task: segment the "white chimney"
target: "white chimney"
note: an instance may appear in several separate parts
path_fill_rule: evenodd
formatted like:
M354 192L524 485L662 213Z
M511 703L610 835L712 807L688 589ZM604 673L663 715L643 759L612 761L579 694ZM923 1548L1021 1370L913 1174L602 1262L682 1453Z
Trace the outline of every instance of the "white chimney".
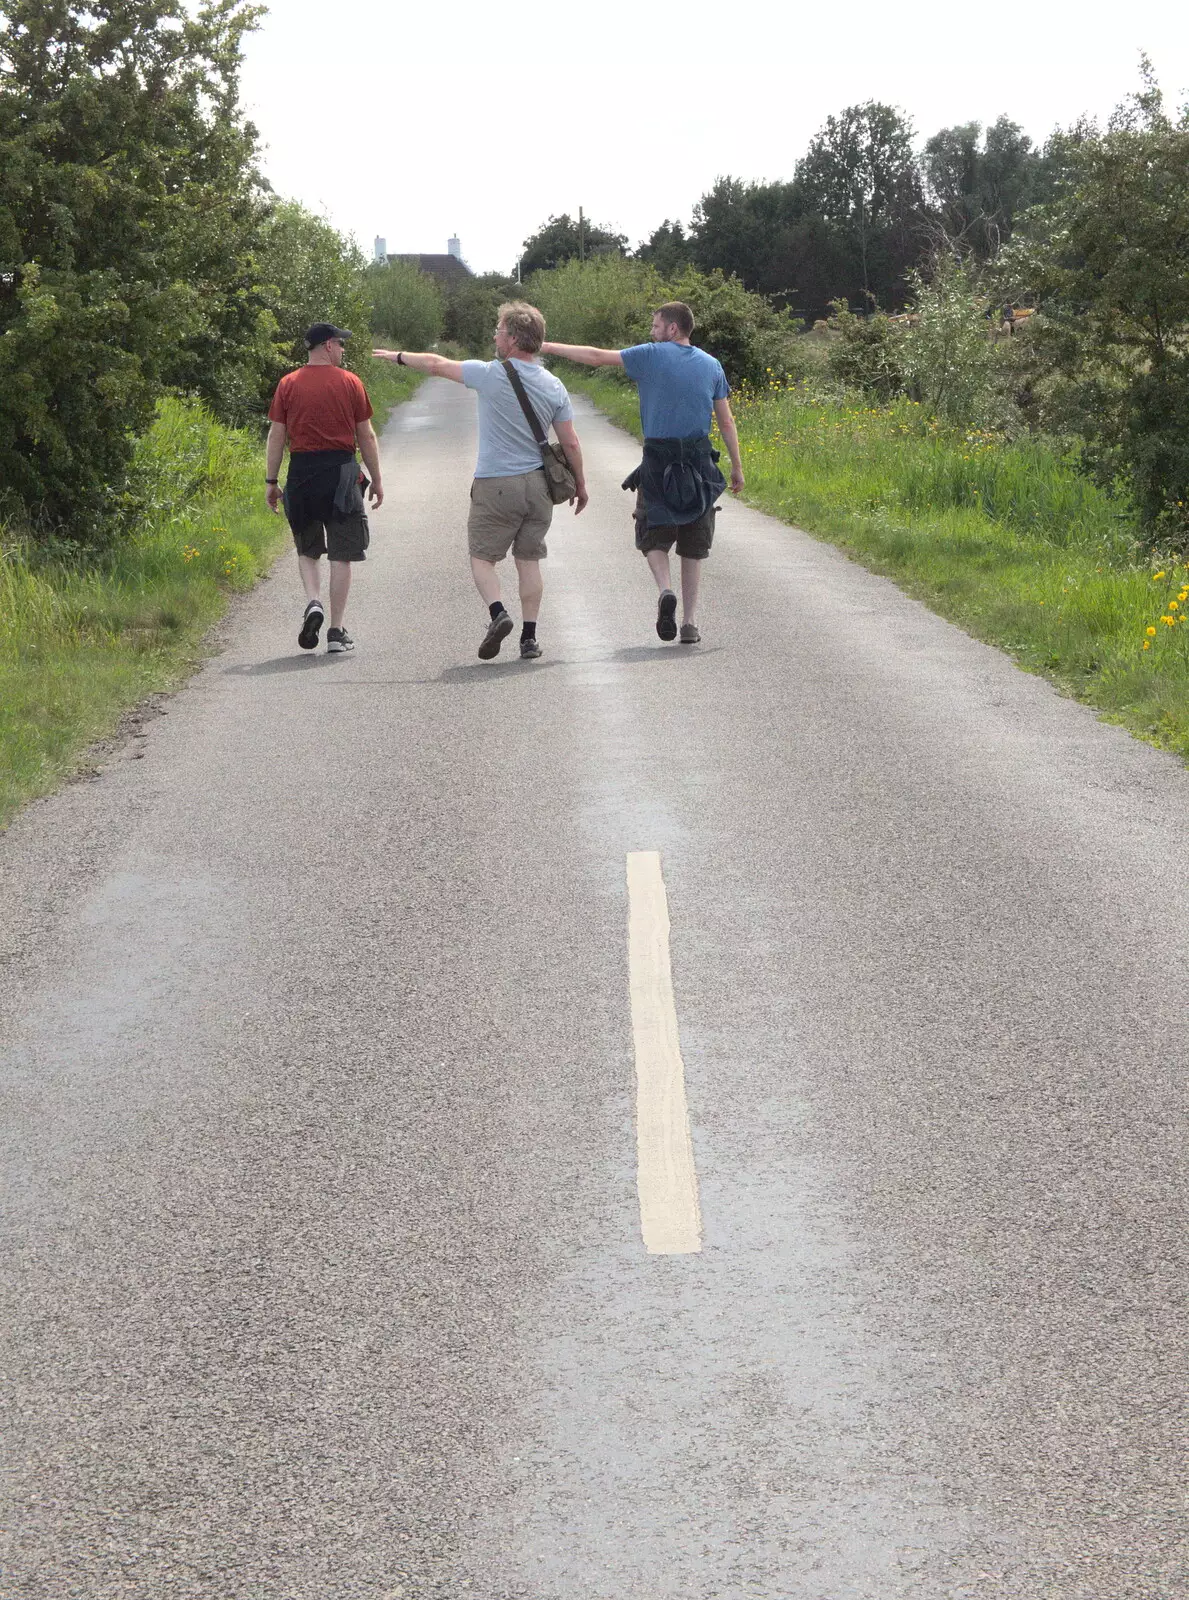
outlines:
M461 261L461 245L458 237L451 237L448 241L448 252L450 256L457 260Z
M386 262L387 250L386 239L377 235L374 240L374 260L379 263Z

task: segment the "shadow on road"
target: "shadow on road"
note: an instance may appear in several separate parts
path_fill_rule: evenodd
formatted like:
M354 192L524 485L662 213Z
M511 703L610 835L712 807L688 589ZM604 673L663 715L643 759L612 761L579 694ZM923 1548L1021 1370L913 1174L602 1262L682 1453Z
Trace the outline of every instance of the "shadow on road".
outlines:
M611 663L655 662L711 655L721 650L721 646L686 648L644 644L622 648L604 655L575 658L547 658L534 662L523 662L517 658L491 662L474 661L449 666L433 678L382 680L351 678L341 686L361 686L379 683L425 686L437 683L474 685L519 675L530 676L557 667L594 667ZM325 669L353 659L350 654L312 653L308 655L289 655L253 663L227 666L223 670L226 675L255 677Z
M290 655L255 663L225 667L224 672L228 675L257 676L299 671L310 671L320 667L327 667L350 659L349 653L345 652L332 656L325 653L312 653L300 656Z

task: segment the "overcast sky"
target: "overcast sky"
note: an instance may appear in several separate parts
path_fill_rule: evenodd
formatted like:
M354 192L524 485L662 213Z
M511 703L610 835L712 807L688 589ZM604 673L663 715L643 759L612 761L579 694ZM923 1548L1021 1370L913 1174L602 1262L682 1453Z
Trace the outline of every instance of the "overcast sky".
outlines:
M845 5L662 4L654 0L573 0L561 6L506 7L466 0L398 5L389 0L276 0L248 45L242 94L265 145L265 170L277 190L327 217L371 254L373 235L383 235L390 252L441 252L455 232L474 271L511 270L522 241L550 215L579 210L640 242L665 216L687 222L694 204L722 173L756 180L786 178L824 118L848 104L878 98L904 109L921 141L942 126L1009 115L1037 140L1086 111L1102 116L1137 85L1139 52L1149 53L1170 102L1189 99L1189 4L1184 0L1040 0L1028 6L959 6L951 0L925 0L902 11L864 0Z

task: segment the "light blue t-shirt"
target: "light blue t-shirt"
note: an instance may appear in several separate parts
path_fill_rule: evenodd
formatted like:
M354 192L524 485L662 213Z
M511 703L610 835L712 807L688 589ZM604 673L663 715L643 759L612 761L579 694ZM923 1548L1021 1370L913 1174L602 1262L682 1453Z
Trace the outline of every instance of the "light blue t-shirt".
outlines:
M462 361L463 384L477 393L479 442L475 477L509 477L541 468L542 454L501 361ZM535 362L512 358L513 364L546 435L553 423L572 420L573 410L567 391L559 379Z
M655 342L630 347L620 352L627 375L638 387L642 428L645 438L685 438L710 434L714 400L727 397L731 391L720 362L700 348L669 342Z

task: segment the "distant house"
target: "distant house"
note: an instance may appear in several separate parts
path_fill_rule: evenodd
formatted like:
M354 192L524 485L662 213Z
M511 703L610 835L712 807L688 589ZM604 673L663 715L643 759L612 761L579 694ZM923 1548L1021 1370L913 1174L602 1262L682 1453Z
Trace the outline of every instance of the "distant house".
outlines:
M468 266L459 257L452 254L390 254L387 259L391 262L399 261L413 264L421 271L434 277L445 284L473 276Z

